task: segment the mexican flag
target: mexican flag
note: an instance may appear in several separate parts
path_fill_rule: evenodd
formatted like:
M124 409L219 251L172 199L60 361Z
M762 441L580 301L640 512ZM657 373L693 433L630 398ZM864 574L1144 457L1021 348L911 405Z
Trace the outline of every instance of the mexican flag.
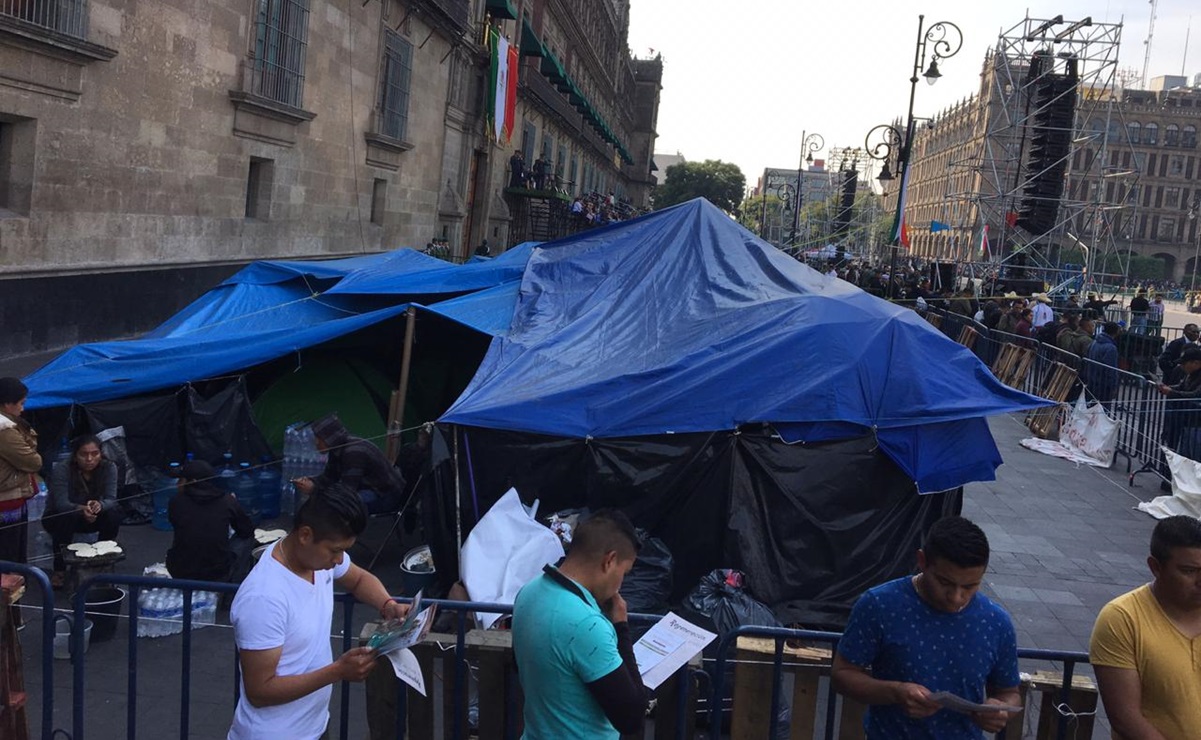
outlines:
M980 258L987 260L991 258L989 241L988 238L988 227L987 223L983 225L980 236L979 250Z
M507 144L511 138L514 126L517 81L518 73L518 49L514 46L493 27L489 31L489 43L491 59L490 74L490 94L488 100L488 117L492 127L493 136L498 143Z

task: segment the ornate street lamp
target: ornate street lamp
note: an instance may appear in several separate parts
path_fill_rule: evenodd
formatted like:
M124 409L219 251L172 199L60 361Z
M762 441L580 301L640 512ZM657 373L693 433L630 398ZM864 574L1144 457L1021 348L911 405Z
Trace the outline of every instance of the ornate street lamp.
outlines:
M796 194L796 207L793 214L793 220L790 238L790 245L795 247L799 226L799 216L804 199L803 184L803 173L805 165L813 162L813 153L822 150L824 146L824 138L818 133L808 134L803 130L800 161L798 165L796 184L795 188Z
M926 29L924 25L924 15L919 15L919 23L912 75L910 79L911 88L904 134L892 126L875 126L868 134L864 144L873 158L884 160L885 166L878 179L883 182L893 179L894 174L888 169L888 158L899 145L899 153L895 177L901 181L897 199L897 206L891 243L888 297L893 297L895 288L895 272L905 200L906 172L910 163L914 134L914 117L913 112L917 83L923 77L932 86L942 75L937 62L954 56L962 49L963 35L958 26L948 21L940 21ZM884 139L873 145L869 141L877 131L881 131Z

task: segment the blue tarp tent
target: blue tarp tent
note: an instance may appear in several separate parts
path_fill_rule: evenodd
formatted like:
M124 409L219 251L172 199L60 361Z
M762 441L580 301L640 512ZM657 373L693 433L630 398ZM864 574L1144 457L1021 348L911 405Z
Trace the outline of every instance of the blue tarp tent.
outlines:
M525 269L509 331L495 338L474 380L441 421L478 427L574 437L625 437L734 429L751 423L773 423L788 440L812 438L814 424L843 430L821 438L856 436L873 429L885 451L926 491L946 490L972 480L990 480L1001 461L983 417L1033 408L1046 402L1002 385L970 351L953 342L909 310L884 302L841 280L822 275L763 242L706 201L698 200L535 249Z

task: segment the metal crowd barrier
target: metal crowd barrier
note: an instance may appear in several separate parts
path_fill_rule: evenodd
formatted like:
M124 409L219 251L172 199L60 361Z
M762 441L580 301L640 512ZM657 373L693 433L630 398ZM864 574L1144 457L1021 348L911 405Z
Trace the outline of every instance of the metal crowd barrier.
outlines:
M0 561L0 573L14 573L23 576L27 592L32 584L39 590L41 598L41 677L42 681L41 696L41 731L40 735L43 740L51 740L54 736L54 671L53 656L55 625L62 615L56 616L53 608L54 600L52 587L46 574L39 567L5 561Z
M709 702L709 740L723 740L722 701L731 649L735 648L740 637L758 637L773 640L775 647L772 664L769 724L766 740L778 737L784 668L784 646L787 641L798 641L828 645L831 652L835 651L841 635L837 633L771 627L743 626L721 637L718 643ZM1069 706L1076 665L1089 663L1088 654L1079 652L1018 648L1018 659L1062 663L1063 668L1058 690L1058 706ZM826 690L822 715L824 719L821 737L826 740L853 735L842 728L836 727L838 694L832 690L827 673L825 677ZM1076 731L1069 726L1070 714L1057 710L1055 729L1055 740L1067 740L1074 737ZM997 740L1006 740L1007 729L995 734ZM792 728L792 737L800 737L797 728ZM1018 727L1017 738L1022 736Z
M137 736L138 696L138 596L144 588L181 590L183 597L180 667L179 738L190 736L192 661L192 597L195 591L233 593L235 585L139 576L101 575L85 580L74 599L71 638L73 654L73 705L71 734L53 727L54 680L52 655L55 622L67 615L56 615L49 581L39 568L0 561L0 572L21 573L42 592L42 739L47 740L60 736L84 740L89 725L84 698L87 655L84 651L85 594L92 586L109 585L125 588L128 617L126 737L132 740ZM716 653L704 661L707 671L686 667L678 671L674 707L659 706L659 718L674 715L674 737L678 740L688 738L689 699L693 677L711 677L703 723L710 740L723 740L723 721L730 711L725 700L726 678L739 637L764 637L774 642L770 699L756 695L753 701L770 701L770 724L766 738L777 737L783 701L785 641L823 644L834 650L840 637L839 633L747 626L723 636L716 645ZM452 704L451 737L458 740L468 737L464 719L468 700L467 615L472 612L511 614L511 605L427 600L442 610L456 613L456 635L452 684ZM1019 649L1019 659L1063 663L1063 672L1058 697L1061 704L1068 704L1075 665L1089 662L1086 654L1073 652ZM343 650L349 650L355 639L352 629L356 601L346 593L335 596L341 615L340 632ZM826 684L823 739L835 738L837 694L829 689L828 666L814 664L813 670L822 670ZM397 680L395 737L405 737L407 726L407 686ZM350 686L344 682L340 686L341 700L337 716L338 738L349 738ZM1055 738L1069 738L1068 715L1060 711ZM506 716L515 716L517 698L512 691L505 691ZM653 615L631 615L632 624L651 624L660 618ZM238 697L240 683L235 650L233 681L234 704ZM502 731L505 738L516 738L516 729L510 720Z

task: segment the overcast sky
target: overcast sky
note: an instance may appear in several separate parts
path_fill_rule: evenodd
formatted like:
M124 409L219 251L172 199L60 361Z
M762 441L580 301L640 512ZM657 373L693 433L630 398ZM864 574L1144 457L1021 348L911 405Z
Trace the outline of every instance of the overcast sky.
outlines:
M662 54L665 66L656 152L682 154L689 160L719 159L738 164L751 185L766 167L796 168L802 131L822 133L827 147L861 146L868 129L906 114L919 12L925 14L927 25L941 20L952 21L964 31L963 50L939 65L944 77L933 87L919 81L915 109L916 116L930 116L976 91L985 51L996 44L999 34L1023 22L1027 6L1012 2L965 3L955 0L632 0L629 42L633 55ZM1048 19L1061 13L1068 22L1091 16L1095 22L1121 23L1120 68L1142 75L1151 5L1145 0L1030 0L1029 16ZM1148 77L1181 73L1182 62L1189 80L1201 70L1201 3L1196 0L1159 0ZM1187 62L1184 57L1190 18L1192 24Z

